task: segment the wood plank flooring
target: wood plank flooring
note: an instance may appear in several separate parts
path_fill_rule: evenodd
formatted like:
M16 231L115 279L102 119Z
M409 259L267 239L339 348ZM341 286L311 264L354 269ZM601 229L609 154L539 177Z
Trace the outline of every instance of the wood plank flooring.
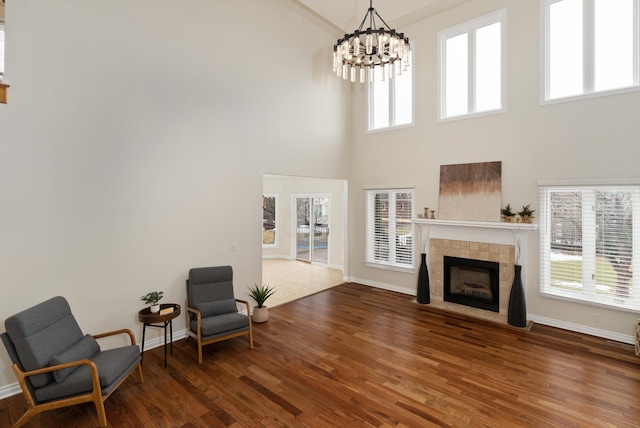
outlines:
M538 325L527 331L471 318L412 303L409 296L356 284L342 284L332 289L271 309L269 322L253 326L255 349L250 351L246 337L205 346L203 365L198 365L194 340L176 341L165 371L161 347L144 354L144 383L139 385L132 376L105 403L110 427L605 427L640 427L640 359L634 355L632 346ZM33 419L27 427L89 427L98 425L94 408L88 404L47 412ZM21 415L26 405L21 395L0 401L0 426L7 427Z

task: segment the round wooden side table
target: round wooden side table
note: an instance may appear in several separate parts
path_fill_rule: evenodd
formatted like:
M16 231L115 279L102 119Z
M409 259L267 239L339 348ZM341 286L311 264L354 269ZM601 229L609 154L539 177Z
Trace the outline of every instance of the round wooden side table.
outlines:
M148 327L164 328L164 366L167 367L167 326L169 326L170 334L171 355L172 353L172 339L173 335L172 328L172 320L179 316L181 311L180 305L171 303L166 304L160 304L160 312L152 313L149 306L138 312L138 321L143 322L142 349L141 358L144 358L145 333L147 325Z

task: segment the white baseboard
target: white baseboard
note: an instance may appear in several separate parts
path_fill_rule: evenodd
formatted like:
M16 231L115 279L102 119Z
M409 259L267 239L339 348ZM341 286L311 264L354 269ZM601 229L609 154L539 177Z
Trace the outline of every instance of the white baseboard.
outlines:
M350 282L354 282L360 284L366 285L377 288L383 289L400 293L405 294L411 296L417 296L417 290L412 290L402 287L400 287L389 284L358 278L345 278L345 281Z
M154 339L145 341L144 349L147 351L164 345L164 338L165 337L161 336ZM173 333L173 341L183 339L187 337L187 331L188 330L184 329ZM246 309L245 312L246 314Z
M545 317L529 314L527 314L528 319L540 324L546 325L571 331L590 335L624 343L633 344L636 342L632 335L626 335L605 330L590 327Z
M537 323L576 332L590 335L628 344L634 344L635 342L633 335L626 335L618 333L567 322L550 318L535 315L527 313L527 318ZM349 278L348 281L396 292L413 296L416 296L417 292L388 284L357 278Z
M21 389L17 381L15 383L0 387L0 399L2 399L10 397L21 393Z

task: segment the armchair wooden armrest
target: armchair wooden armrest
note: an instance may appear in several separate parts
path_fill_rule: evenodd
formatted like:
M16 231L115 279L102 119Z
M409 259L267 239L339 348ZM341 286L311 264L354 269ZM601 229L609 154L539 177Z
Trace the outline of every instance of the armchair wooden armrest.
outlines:
M20 386L29 405L30 409L38 409L35 414L48 410L61 407L61 403L66 406L92 401L101 400L102 398L98 370L96 365L90 359L83 359L33 370L27 371L22 370L17 363L12 364L12 368ZM91 371L92 383L92 390L90 394L85 394L80 396L67 398L58 402L46 403L38 405L31 393L30 389L27 384L27 378L36 375L55 371L81 365L88 365ZM31 412L34 410L29 410L13 427L19 426L31 418ZM102 416L99 411L99 417L102 423ZM106 416L104 416L105 422L106 427Z
M136 345L136 341L134 333L129 329L118 329L120 330L116 330L108 332L97 334L92 336L96 339L121 334L128 334L130 338L131 344L132 345Z
M197 339L199 343L201 339L201 314L199 310L189 307L188 299L185 303L186 312L185 310L187 325L188 332L191 328L191 319L190 314L194 314L196 318L197 328Z
M247 316L250 317L251 317L250 309L250 305L248 301L235 298L237 299L234 300L238 303L244 303L242 304L246 305L247 311Z

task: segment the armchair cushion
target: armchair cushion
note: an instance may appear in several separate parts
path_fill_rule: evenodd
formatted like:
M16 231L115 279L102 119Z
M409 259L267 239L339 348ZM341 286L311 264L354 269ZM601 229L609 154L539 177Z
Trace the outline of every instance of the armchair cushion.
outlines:
M13 343L16 351L20 358L21 365L27 371L49 366L52 355L58 355L70 348L84 336L77 323L66 300L62 297L54 297L31 308L21 312L9 318L5 321L6 332ZM50 372L29 377L29 382L36 388L46 385L54 380Z
M91 335L87 334L70 348L62 353L54 356L51 360L51 366L75 361L83 359L90 359L101 350L100 349L99 345ZM56 382L60 383L71 373L81 366L75 366L53 372L53 376Z
M235 300L234 298L217 301L205 302L198 303L193 305L194 309L197 309L201 314L202 318L229 313L239 312L238 311Z
M226 334L232 331L249 327L249 318L245 315L236 312L234 313L222 314L214 317L202 318L201 323L201 333L203 338L207 338L209 336L225 333ZM195 331L197 331L197 325L195 321L191 321L191 328Z
M91 358L98 370L100 383L103 395L109 393L115 382L120 377L128 375L130 368L134 367L140 360L140 352L138 346L131 345L122 347L100 351ZM41 402L66 396L70 396L92 391L92 384L91 371L89 365L80 365L77 369L68 374L64 381L60 383L53 382L35 391L35 396L38 401Z

